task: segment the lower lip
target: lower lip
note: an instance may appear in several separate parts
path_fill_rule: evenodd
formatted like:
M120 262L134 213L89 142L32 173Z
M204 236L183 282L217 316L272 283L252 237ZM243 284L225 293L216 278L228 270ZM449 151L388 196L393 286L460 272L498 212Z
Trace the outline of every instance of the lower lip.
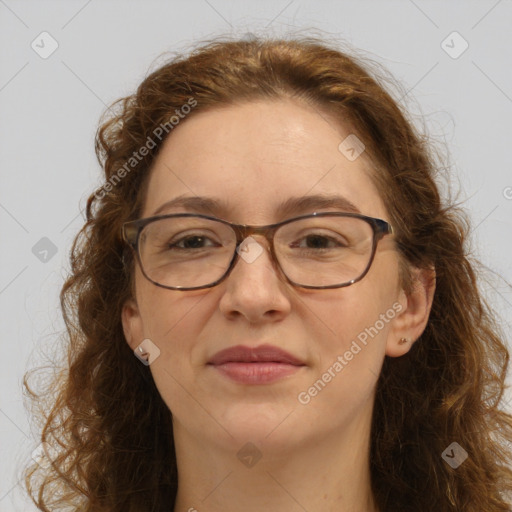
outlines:
M302 366L298 366L284 363L268 362L255 362L251 363L239 362L229 362L218 365L214 365L215 368L228 377L237 382L247 384L260 384L273 382L293 374L297 372Z

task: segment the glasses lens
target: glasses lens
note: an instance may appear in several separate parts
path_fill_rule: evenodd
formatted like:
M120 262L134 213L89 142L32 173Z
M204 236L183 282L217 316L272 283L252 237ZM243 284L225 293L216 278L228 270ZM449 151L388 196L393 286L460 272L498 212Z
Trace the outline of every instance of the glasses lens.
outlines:
M370 224L359 218L332 216L302 218L281 226L276 232L274 243L276 256L284 272L290 280L300 285L317 287L340 285L358 279L366 270L370 262L373 246L373 230ZM192 288L206 286L222 278L229 266L236 248L236 235L229 225L219 222L198 217L172 217L157 220L145 226L139 237L139 252L143 270L149 279L161 285L176 288Z
M227 269L233 256L236 243L235 233L229 226L219 222L197 217L171 217L157 220L147 225L140 234L139 243L139 251L143 270L149 279L164 286L189 288L207 285L221 278Z
M305 218L284 225L278 230L274 241L276 254L282 269L289 279L296 283L307 286L330 286L344 284L357 279L367 270L372 254L374 232L371 225L362 219L353 217L329 216Z

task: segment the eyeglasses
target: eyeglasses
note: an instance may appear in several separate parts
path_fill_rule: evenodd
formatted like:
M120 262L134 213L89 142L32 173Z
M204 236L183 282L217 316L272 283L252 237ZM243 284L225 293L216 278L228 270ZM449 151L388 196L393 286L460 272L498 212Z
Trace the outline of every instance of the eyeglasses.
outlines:
M354 213L334 212L321 212L301 216L266 226L240 225L205 215L184 213L163 215L126 222L122 227L123 238L134 251L143 274L148 280L160 287L183 291L213 287L226 279L241 256L249 264L263 252L263 248L249 235L262 235L268 240L272 261L277 264L287 281L295 286L314 289L338 288L350 285L362 279L368 272L374 258L378 241L386 235L394 233L392 226L386 221Z

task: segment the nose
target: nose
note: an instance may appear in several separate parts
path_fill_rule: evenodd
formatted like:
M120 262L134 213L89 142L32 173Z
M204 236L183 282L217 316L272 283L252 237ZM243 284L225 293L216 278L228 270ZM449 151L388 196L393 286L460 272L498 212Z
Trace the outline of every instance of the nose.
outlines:
M289 313L291 306L288 296L291 286L286 280L277 263L273 261L268 242L262 236L254 235L245 239L237 249L239 259L225 281L225 288L220 303L220 308L224 315L231 318L243 316L251 323L280 320Z

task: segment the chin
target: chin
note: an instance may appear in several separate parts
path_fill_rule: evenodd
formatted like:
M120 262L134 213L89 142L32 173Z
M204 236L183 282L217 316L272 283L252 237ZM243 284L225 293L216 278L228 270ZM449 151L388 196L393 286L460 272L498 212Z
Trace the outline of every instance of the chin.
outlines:
M237 443L245 443L251 441L257 444L269 446L274 444L282 447L284 443L289 442L298 432L297 428L293 424L295 419L293 414L289 413L294 409L291 407L285 407L281 404L260 404L246 404L230 407L222 416L221 422L226 429L233 437Z

